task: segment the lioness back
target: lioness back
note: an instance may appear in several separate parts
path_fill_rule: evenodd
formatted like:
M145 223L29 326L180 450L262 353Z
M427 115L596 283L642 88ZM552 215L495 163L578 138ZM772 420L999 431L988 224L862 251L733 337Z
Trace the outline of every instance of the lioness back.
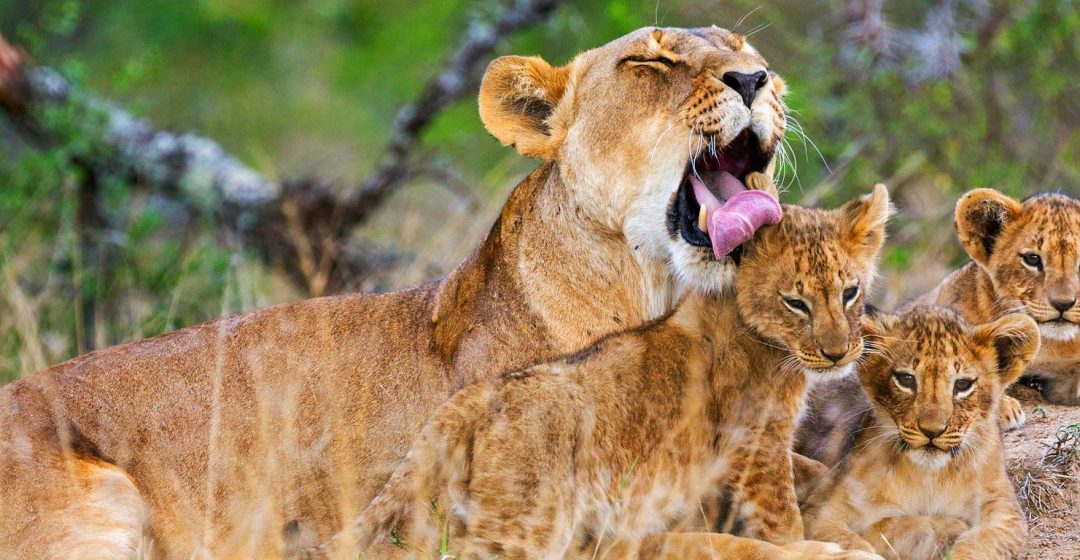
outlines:
M875 551L891 559L1006 560L1021 548L1026 526L1005 468L1004 453L995 413L1005 387L1019 376L1040 347L1036 323L1023 314L1008 314L993 322L973 327L945 307L915 307L894 316L882 315L867 321L868 358L858 368L858 385L845 379L829 390L815 391L813 398L840 398L847 402L868 401L872 406L861 405L830 427L828 416L806 416L803 422L820 425L800 431L799 449L825 452L815 458L834 465L829 477L806 498L803 509L808 537L838 543L848 548ZM847 441L837 463L834 441ZM842 395L857 390L866 395ZM819 402L810 407L826 410Z

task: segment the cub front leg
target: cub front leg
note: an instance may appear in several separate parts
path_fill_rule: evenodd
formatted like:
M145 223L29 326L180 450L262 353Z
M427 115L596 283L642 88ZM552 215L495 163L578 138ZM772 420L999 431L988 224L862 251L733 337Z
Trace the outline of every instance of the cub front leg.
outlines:
M736 454L732 470L736 477L734 497L738 504L732 508L739 513L738 518L744 528L739 534L781 544L802 540L804 536L804 526L796 494L792 447L796 413L787 403L781 399L773 403L766 417L758 426L754 437L744 444Z
M737 508L742 514L741 519L745 528L743 534L777 544L788 543L804 539L804 527L796 496L791 454L782 444L773 444L766 441L760 442L767 447L759 451L748 466L749 470L740 493L742 504Z
M851 506L846 489L841 485L821 486L809 499L804 510L808 538L821 541L838 543L843 549L875 552L875 547L860 535L851 530L851 523L862 515Z
M968 529L968 524L961 519L936 516L895 516L882 519L864 531L862 536L881 554L890 560L935 560L941 558L959 536Z
M959 535L950 550L949 556L950 560L1003 560L1014 558L1022 549L1027 530L1026 521L1021 517L1015 497L1011 495L1011 487L1006 486L1007 490L1003 489L988 499L981 508L979 523ZM1002 480L1005 485L1009 484L1007 480Z
M800 504L807 500L819 484L826 480L830 470L825 464L797 453L791 452L794 475L794 488Z

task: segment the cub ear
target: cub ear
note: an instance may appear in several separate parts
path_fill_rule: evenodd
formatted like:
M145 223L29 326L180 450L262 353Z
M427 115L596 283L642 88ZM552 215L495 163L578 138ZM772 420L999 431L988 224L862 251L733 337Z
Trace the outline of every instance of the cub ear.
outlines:
M872 305L866 304L864 307L864 312L860 320L860 330L864 338L884 338L889 330L894 327L894 316L879 310Z
M986 347L992 348L996 355L998 372L1004 385L1009 385L1018 379L1030 361L1034 358L1040 347L1040 335L1036 322L1026 314L1018 313L1010 313L993 322L975 327L975 339Z
M893 211L887 189L883 184L877 184L871 193L855 199L841 207L841 211L844 216L848 242L854 245L861 251L872 256L876 255L884 243L886 224Z
M552 134L551 117L566 90L569 77L569 66L555 68L539 57L503 56L493 61L489 66L482 81L479 94L479 112L486 129L502 143L513 147L524 156L551 160L559 142Z
M995 245L996 239L1008 222L1018 216L1022 209L1021 203L993 189L979 188L967 192L958 200L955 211L955 225L959 239L965 250L973 260L984 266L987 264Z

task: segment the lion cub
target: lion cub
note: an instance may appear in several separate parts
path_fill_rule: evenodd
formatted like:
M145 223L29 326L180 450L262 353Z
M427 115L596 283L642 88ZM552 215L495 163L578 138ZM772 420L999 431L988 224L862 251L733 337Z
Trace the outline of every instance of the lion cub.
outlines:
M847 372L863 349L859 328L865 291L873 278L890 206L885 187L878 185L873 192L833 211L786 207L780 225L762 228L740 251L735 293L687 295L671 315L639 328L608 336L574 355L462 389L435 413L379 496L331 546L351 558L378 539L423 547L442 536L462 558L562 558L576 555L630 557L641 542L652 549L656 535L692 517L701 518L701 502L714 497L716 487L730 487L738 524L747 533L789 545L780 546L748 538L711 534L673 536L659 555L715 558L878 558L862 552L844 553L834 544L798 542L804 533L794 493L790 448L808 377ZM432 530L428 518L434 502L450 519ZM748 182L753 186L772 185L762 174Z
M964 195L956 204L955 219L959 239L973 261L949 276L936 289L916 300L917 304L933 303L950 306L971 323L986 322L1006 311L1022 310L1038 322L1042 340L1042 348L1025 373L1026 380L1037 386L1048 401L1058 404L1080 405L1080 306L1076 303L1080 292L1080 201L1061 194L1040 194L1018 201L991 189L975 189ZM1009 396L1003 402L1003 421L1011 428L1022 424L1024 417L1020 404Z
M945 307L916 307L894 316L882 316L864 321L867 345L866 357L858 367L858 384L850 378L813 389L806 422L800 429L797 449L834 467L829 477L807 498L803 511L808 537L842 544L845 548L875 551L890 559L915 560L947 557L951 560L991 560L1012 558L1021 546L1027 528L1006 471L996 412L1004 388L1019 376L1040 347L1037 323L1024 314L1008 314L991 323L972 327ZM840 418L836 403L852 403Z

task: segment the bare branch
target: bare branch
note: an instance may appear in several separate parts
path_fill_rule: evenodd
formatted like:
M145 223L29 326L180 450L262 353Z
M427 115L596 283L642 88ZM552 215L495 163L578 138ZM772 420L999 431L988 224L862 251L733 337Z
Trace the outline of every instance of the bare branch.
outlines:
M383 161L358 187L343 190L316 179L293 180L278 184L251 170L210 139L191 133L179 134L155 129L150 123L113 104L77 89L54 70L31 65L25 54L0 38L0 107L23 134L42 145L86 146L71 155L77 164L101 176L117 176L178 200L189 209L217 214L222 226L243 232L267 262L281 265L292 279L313 295L342 290L358 284L368 265L345 261L371 252L342 248L348 232L371 217L395 188L418 173L431 173L411 168L423 133L443 109L474 90L494 49L515 32L547 19L561 0L517 0L501 10L494 24L474 19L442 71L426 85L417 98L398 112ZM61 127L46 117L48 110L58 108L76 115Z

